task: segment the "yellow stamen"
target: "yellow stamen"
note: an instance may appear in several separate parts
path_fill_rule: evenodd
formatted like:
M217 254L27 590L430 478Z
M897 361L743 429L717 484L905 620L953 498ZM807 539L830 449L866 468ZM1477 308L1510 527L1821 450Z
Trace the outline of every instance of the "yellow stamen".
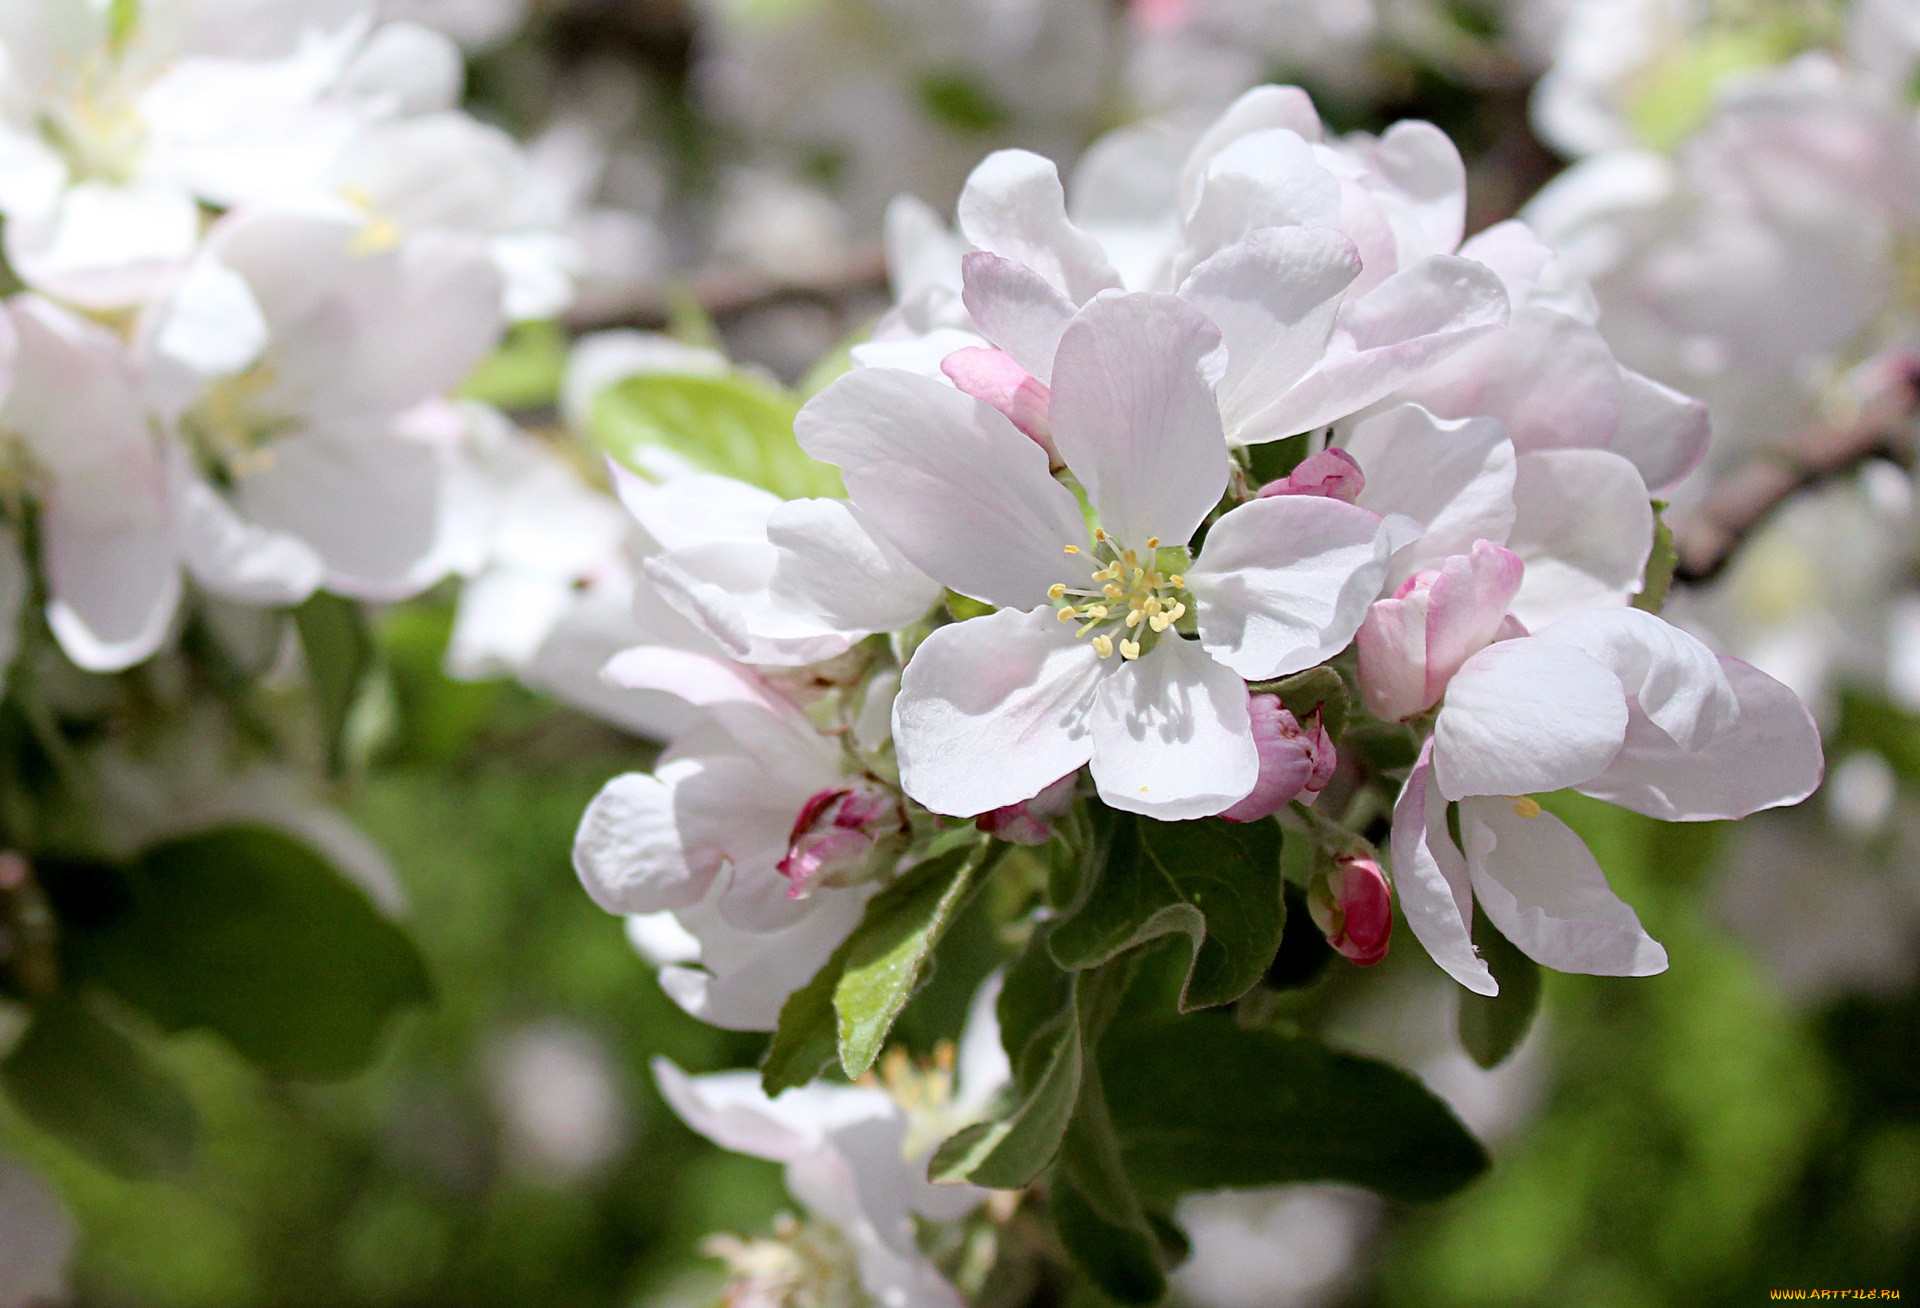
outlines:
M1157 537L1150 537L1146 544L1146 549L1153 550L1160 548L1160 539Z
M1141 609L1135 608L1128 613L1125 620L1125 624L1129 629L1138 628L1145 615Z
M1514 797L1513 811L1516 815L1526 819L1533 819L1541 816L1543 810L1540 804L1529 796Z
M1167 584L1173 588L1184 589L1186 585L1184 577L1177 574L1167 577Z
M1057 615L1058 620L1064 623L1070 623L1077 619L1077 611L1071 607L1068 607L1058 610Z
M1132 660L1139 658L1141 653L1141 648L1138 640L1122 640L1118 646L1124 660Z
M1104 634L1094 637L1091 643L1097 655L1103 659L1110 656L1114 649L1114 644L1110 636Z
M1064 547L1066 555L1078 555L1081 551L1080 546L1069 544Z
M1067 587L1062 583L1055 583L1048 589L1048 595L1051 600L1059 600L1065 597Z

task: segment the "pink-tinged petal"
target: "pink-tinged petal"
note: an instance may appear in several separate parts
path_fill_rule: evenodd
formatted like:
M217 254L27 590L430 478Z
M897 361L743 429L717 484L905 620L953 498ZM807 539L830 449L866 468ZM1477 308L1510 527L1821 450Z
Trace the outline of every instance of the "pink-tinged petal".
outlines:
M1311 804L1330 779L1338 763L1336 750L1316 710L1302 724L1271 694L1250 694L1248 708L1251 728L1259 758L1259 774L1253 790L1246 797L1218 815L1229 822L1251 822L1267 817L1296 800Z
M1500 424L1490 419L1442 420L1409 403L1359 421L1345 439L1345 448L1368 473L1367 484L1354 502L1376 513L1406 515L1422 529L1419 537L1396 552L1386 585L1396 587L1415 572L1470 550L1476 541L1506 542L1514 520L1513 491L1516 475L1516 455Z
M1440 967L1469 990L1482 995L1498 994L1498 985L1471 943L1472 897L1466 861L1447 831L1447 803L1431 773L1432 742L1428 741L1395 806L1391 840L1394 887L1399 896L1402 912L1418 940Z
M844 376L808 403L796 421L796 434L807 453L840 467L850 496L874 528L922 572L954 590L998 606L1025 609L1045 603L1051 584L1082 585L1090 570L1064 553L1065 545L1087 546L1087 527L1072 493L1051 476L1047 454L994 408L939 382L888 369L861 369Z
M1634 911L1611 890L1600 867L1579 837L1557 817L1528 804L1526 817L1513 799L1471 798L1461 803L1460 820L1474 892L1481 909L1513 944L1535 962L1562 972L1617 976L1650 976L1668 967L1666 951L1644 931Z
M1248 679L1264 679L1308 668L1336 654L1352 640L1384 578L1395 538L1390 523L1367 511L1335 500L1306 497L1277 497L1250 501L1214 522L1201 555L1184 576L1195 599L1200 640L1211 655Z
M601 671L603 681L623 689L669 694L710 714L733 740L772 769L782 768L803 774L801 786L808 777L821 775L822 761L833 754L803 713L750 669L729 661L688 650L656 646L641 646L618 653ZM835 771L826 764L823 775L830 780Z
M988 156L971 174L956 205L959 229L975 247L1030 267L1076 304L1084 303L1102 290L1119 287L1119 277L1096 240L1073 225L1066 215L1064 191L1052 161L1023 150L1000 150Z
M1321 360L1331 336L1343 294L1361 270L1360 257L1345 235L1326 227L1264 228L1213 255L1194 268L1180 288L1181 297L1198 306L1219 327L1228 352L1228 367L1219 385L1221 407L1228 430L1232 433L1276 396L1283 394Z
M1428 703L1436 702L1464 663L1498 638L1512 601L1521 586L1524 567L1518 555L1485 541L1475 543L1471 554L1448 559L1439 570L1428 593L1425 641L1425 696Z
M1487 265L1500 276L1514 304L1518 305L1529 299L1540 282L1543 274L1555 257L1552 248L1520 220L1510 219L1487 228L1465 242L1456 251L1459 255Z
M1250 794L1259 776L1259 756L1251 731L1245 686L1240 677L1207 654L1197 643L1176 638L1171 631L1151 649L1101 681L1091 719L1094 743L1091 772L1102 800L1111 807L1167 822L1218 814Z
M988 403L1044 449L1054 465L1061 462L1053 445L1050 409L1052 399L1049 389L1002 350L973 347L955 351L941 360L941 371L961 392Z
M1641 589L1655 531L1649 493L1632 463L1606 450L1552 450L1520 455L1517 465L1514 498L1517 513L1507 544L1526 561L1527 577L1512 611L1531 628L1541 627L1569 613L1597 607L1623 606Z
M807 901L803 915L776 931L744 931L726 923L714 898L678 913L679 920L700 942L700 967L664 966L658 977L662 989L682 1009L703 1022L729 1030L770 1031L777 1026L781 1008L792 993L811 980L860 921L865 903L878 886L871 884L822 891Z
M79 667L94 672L116 672L143 661L159 648L169 632L182 595L180 568L157 461L138 457L143 451L131 450L136 461L67 469L43 495L41 510L42 559L49 595L46 617L65 654Z
M722 541L688 547L644 559L644 576L667 606L710 639L731 658L762 665L799 667L837 657L850 648L858 632L850 634L791 604L774 592L780 553L764 540L753 543Z
M965 279L963 301L979 332L1011 357L1024 370L1044 384L1051 378L1060 337L1076 311L1076 304L1031 267L983 250L968 254L963 261Z
M1389 949L1392 925L1391 890L1379 863L1367 858L1347 854L1336 859L1328 874L1315 880L1307 896L1310 914L1331 947L1357 966L1373 966L1384 959Z
M1169 545L1185 544L1226 490L1230 461L1208 372L1220 343L1218 331L1199 311L1173 295L1141 294L1103 296L1083 309L1061 338L1053 381L1052 410L1055 448L1081 481L1107 532L1137 551L1156 538Z
M1790 689L1743 662L1722 657L1720 662L1740 704L1737 723L1701 749L1682 751L1641 712L1635 712L1623 750L1605 771L1580 787L1584 793L1669 822L1740 818L1757 811L1798 803L1819 786L1825 768L1819 733L1811 715Z
M1684 750L1702 748L1734 728L1740 717L1740 702L1717 656L1701 640L1653 615L1630 607L1576 613L1538 632L1540 638L1581 649L1615 672L1640 711Z
M1093 755L1093 737L1086 721L1099 681L1113 669L1048 608L1026 613L1008 610L939 628L919 647L905 670L894 706L894 736L905 792L934 812L969 817L1021 802L1086 763Z
M1385 721L1401 721L1423 711L1435 702L1428 697L1426 669L1427 592L1421 591L1404 596L1382 600L1372 604L1356 635L1357 678L1363 701L1369 712Z
M1450 256L1436 256L1397 273L1364 297L1344 302L1324 361L1290 390L1249 417L1235 436L1250 443L1281 439L1348 416L1389 395L1438 360L1507 322L1509 301L1497 276L1482 264Z
M1700 400L1687 396L1624 367L1621 371L1621 414L1610 448L1636 465L1650 493L1663 493L1694 471L1705 457L1710 443L1710 420L1707 406Z
M1614 672L1579 650L1526 637L1492 644L1467 661L1450 683L1435 725L1434 772L1442 793L1454 801L1471 795L1522 795L1556 790L1593 780L1615 758L1624 743L1628 722L1626 697Z
M775 509L767 523L767 538L777 554L771 589L778 598L815 616L833 628L855 635L896 630L920 620L943 596L942 588L910 563L874 529L858 507L844 500L807 499L788 502Z
M1063 777L1040 791L1036 796L982 815L975 821L979 830L1010 843L1031 846L1045 845L1051 837L1054 821L1063 816L1071 809L1077 790L1078 772Z
M1271 129L1281 129L1294 133L1308 143L1320 142L1324 130L1310 95L1300 87L1267 85L1254 88L1240 96L1202 135L1190 152L1180 180L1180 212L1189 213L1197 202L1208 165L1222 150L1244 136Z
M590 898L609 913L644 913L683 908L699 902L706 894L723 861L716 853L697 854L684 847L675 812L675 789L681 781L697 772L701 764L685 760L664 764L655 775L632 773L615 777L605 785L584 813L573 846L573 866Z
M1395 232L1398 262L1403 268L1431 255L1454 253L1464 232L1466 201L1466 169L1458 150L1449 136L1429 122L1405 119L1392 125L1377 140L1357 147L1368 166L1368 183L1377 193Z
M1445 418L1484 416L1501 421L1517 449L1523 452L1559 448L1606 448L1611 444L1622 413L1621 371L1610 347L1593 327L1561 312L1535 306L1517 307L1505 331L1484 335L1422 373L1397 394Z
M1323 166L1308 143L1289 129L1266 129L1238 137L1207 161L1194 204L1187 210L1182 245L1172 268L1176 281L1182 281L1201 262L1262 229L1301 226L1334 227L1339 217L1341 193L1338 180Z
M787 881L789 899L805 899L820 889L852 883L883 871L904 852L911 827L899 791L864 777L849 777L833 786L814 793L801 807L790 830L786 852L775 868Z
M1348 503L1355 503L1364 490L1366 481L1359 463L1342 448L1331 447L1311 455L1300 463L1287 477L1270 482L1260 488L1258 498L1281 496L1304 496L1335 499Z
M689 1127L729 1151L779 1162L791 1162L822 1147L831 1131L860 1121L895 1118L899 1111L885 1092L876 1087L860 1087L820 1083L790 1090L771 1100L764 1092L758 1072L727 1072L690 1077L665 1059L654 1059L653 1070L665 1100Z

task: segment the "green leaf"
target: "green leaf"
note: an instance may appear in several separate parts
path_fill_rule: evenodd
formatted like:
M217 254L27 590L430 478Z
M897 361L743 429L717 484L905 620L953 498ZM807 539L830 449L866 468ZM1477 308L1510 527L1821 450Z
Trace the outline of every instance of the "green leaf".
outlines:
M884 1043L886 1034L924 975L926 963L988 859L998 858L994 843L975 841L917 865L869 900L861 922L810 981L787 999L761 1069L763 1087L769 1096L813 1081L844 1048L866 1057L855 1076L865 1072Z
M1277 695L1286 709L1298 720L1303 722L1317 709L1321 711L1323 725L1337 744L1345 730L1350 713L1350 695L1345 681L1333 667L1322 665L1296 675L1275 681L1256 683L1249 689Z
M571 348L565 331L558 322L548 320L520 323L510 330L503 344L470 375L460 389L461 396L503 409L524 410L554 405L558 402Z
M111 0L108 12L108 33L110 46L116 54L123 51L137 30L141 16L141 0Z
M1267 1031L1241 1029L1225 1016L1205 1015L1114 1032L1100 1048L1109 1108L1128 1170L1143 1196L1155 1200L1199 1190L1260 1187L1308 1181L1341 1181L1370 1188L1397 1199L1421 1203L1449 1196L1487 1170L1487 1154L1445 1105L1410 1075L1387 1064L1335 1052L1314 1040Z
M1642 588L1632 601L1632 606L1657 615L1663 608L1671 589L1678 561L1672 530L1664 519L1665 502L1655 501L1655 537L1645 569Z
M783 497L838 496L844 493L837 470L804 454L793 435L793 423L799 407L795 397L779 387L741 372L718 377L659 373L631 377L601 391L592 404L590 424L594 440L611 455L636 471L646 472L649 451L665 451L706 470L757 485Z
M1460 1042L1479 1066L1490 1069L1504 1061L1523 1040L1538 1009L1541 985L1539 965L1525 955L1500 932L1484 913L1476 913L1472 931L1473 941L1499 985L1499 994L1484 996L1461 989L1457 1019Z
M884 906L876 899L856 931L834 991L833 1004L837 1019L839 1058L847 1077L858 1080L875 1062L894 1023L923 979L933 950L980 878L1008 847L998 841L984 841L922 864L905 874Z
M26 1032L0 1067L0 1074L17 1108L32 1121L110 1171L128 1178L183 1172L192 1161L197 1131L196 1113L182 1088L126 1035L89 1011L74 997L63 997L40 1007Z
M1013 121L1011 111L984 87L963 72L929 74L922 78L918 87L921 104L933 121L962 136L978 136L1005 130Z
M1169 823L1117 814L1111 848L1084 903L1051 934L1053 958L1069 970L1097 966L1134 947L1164 935L1179 934L1189 938L1193 960L1180 1001L1183 1012L1232 1002L1258 982L1278 950L1284 922L1279 829L1273 822L1236 824L1217 819Z
M380 913L364 894L307 845L273 828L233 826L171 840L148 850L128 876L130 901L122 912L78 935L73 944L75 970L102 982L171 1031L201 1026L219 1033L243 1055L272 1075L311 1080L341 1079L363 1069L375 1055L383 1027L400 1008L432 998L425 964L405 933Z
M1140 1204L1124 1166L1108 1112L1098 1063L1093 1061L1084 1069L1079 1099L1065 1137L1050 1191L1053 1217L1063 1245L1083 1273L1109 1297L1123 1304L1154 1304L1166 1293L1167 1283L1160 1261L1160 1241Z
M1286 477L1308 456L1311 433L1301 433L1280 440L1258 443L1245 447L1250 482L1255 488Z
M336 777L346 773L348 759L348 725L372 665L375 647L362 608L357 602L321 591L291 610L306 662L327 772Z

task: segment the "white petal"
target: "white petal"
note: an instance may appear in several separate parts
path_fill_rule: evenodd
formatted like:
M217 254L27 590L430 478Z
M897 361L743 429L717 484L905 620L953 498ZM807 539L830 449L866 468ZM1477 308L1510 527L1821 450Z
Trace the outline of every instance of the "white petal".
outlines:
M1390 394L1439 359L1507 321L1508 299L1497 275L1480 263L1451 256L1435 256L1397 273L1362 298L1344 302L1326 358L1292 390L1250 418L1238 436L1251 442L1280 439L1347 416Z
M646 913L689 907L703 899L720 867L718 857L692 855L683 845L675 815L676 789L681 780L696 773L699 765L685 761L664 765L657 775L631 773L615 777L605 785L584 813L573 846L573 864L584 888L597 905L609 913Z
M919 647L904 672L894 711L894 735L905 792L936 813L968 817L1025 800L1087 762L1095 747L1086 719L1103 672L1109 671L1086 642L1073 639L1073 627L1058 622L1050 608L1027 613L1008 610L939 628Z
M1579 648L1613 670L1642 712L1683 749L1699 749L1734 727L1741 713L1738 698L1716 655L1699 639L1651 614L1630 607L1576 613L1535 633L1542 639Z
M1434 771L1443 795L1455 800L1471 795L1519 795L1556 790L1593 779L1618 755L1625 738L1628 713L1622 685L1612 671L1578 649L1523 637L1494 644L1467 661L1449 686L1435 725Z
M859 633L892 631L920 620L942 597L943 589L913 566L870 527L858 507L842 500L812 499L784 503L768 520L768 539L778 553L772 589L784 599L816 615L836 629Z
M1264 130L1285 129L1314 144L1322 140L1323 127L1308 93L1299 87L1266 85L1245 92L1209 127L1193 147L1180 181L1180 211L1189 213L1198 199L1207 167L1222 150L1244 136Z
M1472 898L1465 860L1447 831L1446 802L1431 774L1432 742L1427 743L1396 804L1391 828L1393 887L1410 928L1438 965L1463 985L1478 994L1496 995L1499 986L1471 943Z
M1215 254L1194 268L1180 288L1180 296L1197 305L1220 328L1230 359L1220 385L1221 405L1230 436L1242 421L1288 390L1319 361L1327 346L1341 302L1340 295L1360 272L1359 257L1350 240L1330 228L1265 228Z
M166 299L152 348L164 359L180 366L199 379L235 376L258 358L268 342L267 324L244 278L217 260L205 258L196 260Z
M772 493L733 478L704 474L676 477L657 485L610 461L607 469L622 503L652 540L666 551L676 551L716 543L765 544L767 524L774 510L784 501Z
M1266 679L1307 668L1336 654L1353 639L1385 577L1392 545L1385 522L1373 513L1336 500L1299 496L1281 496L1254 500L1233 510L1212 524L1202 554L1185 574L1196 603L1201 642L1209 654L1248 679Z
M773 587L780 554L765 541L751 544L723 542L694 546L645 559L643 572L662 600L721 647L732 659L769 666L799 667L837 657L850 648L857 635L842 631L803 608L785 602Z
M1240 677L1192 642L1174 637L1171 631L1143 656L1102 680L1091 716L1094 745L1091 770L1102 800L1114 808L1169 821L1216 815L1248 795L1258 778L1259 762L1248 713L1246 688Z
M1050 380L1060 337L1075 314L1075 304L1031 268L991 253L974 251L963 260L965 275L964 303L980 333L1043 384Z
M690 1077L662 1057L654 1059L653 1070L665 1100L688 1126L727 1150L785 1163L820 1147L830 1129L859 1120L887 1117L898 1112L882 1089L820 1083L787 1091L772 1100L763 1092L758 1072L727 1072Z
M23 438L34 458L58 478L67 469L85 469L105 459L140 460L151 439L133 366L119 340L104 328L35 295L18 295L7 301L16 342L13 385L0 408L0 424Z
M286 606L302 602L322 585L326 570L323 560L308 544L291 535L266 529L243 519L221 494L196 476L186 475L179 493L180 542L184 560L195 580L213 594L244 604Z
M328 589L359 598L389 601L414 595L437 579L431 570L438 538L445 466L437 451L379 430L311 431L274 443L269 466L240 478L235 497L242 514L267 530L296 537L312 548L326 563Z
M1107 132L1082 155L1069 182L1069 215L1076 226L1098 238L1129 290L1170 290L1170 261L1178 233L1179 175L1188 154L1183 133L1163 122L1149 121Z
M770 1031L776 1027L782 1005L792 993L811 980L860 921L865 903L877 886L819 889L806 902L810 910L791 925L770 934L742 931L727 925L710 902L679 913L681 920L701 941L701 968L669 967L659 974L660 985L681 1008L703 1022L729 1030Z
M1566 824L1548 812L1525 818L1505 799L1476 798L1461 802L1460 815L1469 871L1478 903L1501 932L1532 960L1563 972L1617 976L1648 976L1664 971L1669 963L1664 949L1643 930L1635 913L1611 889L1588 848Z
M1391 589L1411 575L1452 555L1467 553L1479 539L1504 544L1514 523L1515 452L1499 423L1490 419L1440 420L1417 405L1406 404L1357 423L1341 444L1360 465L1367 482L1355 503L1378 514L1404 514L1425 529L1418 539L1396 552L1385 585Z
M1394 124L1365 150L1370 181L1395 232L1399 266L1406 267L1429 255L1454 253L1464 231L1466 199L1466 171L1458 149L1446 133L1428 122L1407 119Z
M1643 714L1636 711L1622 752L1602 774L1580 787L1583 792L1647 815L1671 821L1719 820L1800 802L1820 784L1824 766L1819 733L1810 714L1791 690L1743 662L1724 658L1720 661L1739 702L1738 723L1700 750L1682 751Z
M114 186L88 181L68 190L57 207L43 218L9 220L4 233L7 259L22 280L35 289L87 309L113 309L143 302L159 292L168 278L191 256L199 233L199 212L191 195L169 186Z
M992 407L942 383L891 369L860 369L841 378L807 404L796 421L796 434L807 453L840 467L851 499L907 559L935 580L962 593L1001 606L1025 609L1043 602L1052 583L1083 584L1090 570L1063 553L1067 544L1086 546L1086 525L1072 494L1051 476L1046 452Z
M1710 439L1710 424L1707 406L1699 400L1685 395L1631 370L1621 369L1622 409L1610 448L1635 464L1651 493L1664 492L1694 470L1706 455Z
M1142 293L1101 297L1085 308L1063 334L1056 359L1050 412L1056 449L1082 482L1107 531L1136 550L1155 537L1170 545L1186 543L1225 491L1230 462L1207 369L1220 343L1219 332L1201 312L1175 296Z
M1514 493L1516 517L1507 545L1526 561L1527 572L1512 610L1529 628L1543 626L1566 614L1588 608L1625 605L1641 587L1654 533L1652 503L1635 467L1625 459L1606 450L1551 450L1524 454L1518 460Z
M690 650L651 645L625 650L610 660L600 674L608 684L631 690L668 694L709 714L739 746L770 769L802 773L801 785L811 788L813 779L833 777L832 752L803 713L745 666Z
M144 460L146 467L120 462L65 472L45 496L42 507L43 563L49 591L47 619L67 656L78 666L94 672L118 671L144 660L164 641L181 598L182 585L156 460Z
M1175 278L1181 280L1200 262L1263 228L1297 226L1334 227L1340 212L1340 185L1316 158L1312 147L1293 131L1275 128L1249 133L1228 144L1207 162L1196 200L1185 218L1182 247L1173 268Z
M988 156L971 174L956 206L960 230L976 247L1030 267L1078 305L1103 290L1119 286L1119 278L1096 240L1074 226L1066 216L1064 193L1054 164L1041 156L1020 150L1000 150Z

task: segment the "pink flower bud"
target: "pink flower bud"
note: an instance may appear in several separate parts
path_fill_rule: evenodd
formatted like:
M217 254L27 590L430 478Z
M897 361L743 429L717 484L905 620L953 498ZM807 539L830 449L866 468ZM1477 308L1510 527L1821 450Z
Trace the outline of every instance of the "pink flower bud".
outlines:
M941 363L942 371L960 391L982 401L1004 414L1023 432L1046 450L1052 465L1062 464L1052 441L1050 418L1050 390L1001 350L967 346L948 355Z
M1033 798L980 815L975 822L979 830L1009 843L1033 846L1044 845L1050 837L1054 821L1069 812L1076 792L1077 772L1048 785Z
M907 816L898 792L872 780L853 778L843 787L819 791L805 802L792 827L787 851L776 867L790 882L788 897L800 900L822 885L845 885L857 880L903 843L908 832Z
M1355 502L1365 486L1365 478L1358 464L1343 448L1330 447L1303 460L1288 477L1268 483L1259 490L1258 498L1288 495L1309 496L1337 499L1349 503Z
M1308 895L1309 912L1333 949L1357 965L1370 966L1381 961L1388 952L1392 927L1391 889L1377 861L1357 856L1341 856L1323 879L1316 879Z
M1249 695L1249 713L1260 766L1253 792L1219 815L1231 822L1248 822L1267 817L1295 799L1311 803L1330 780L1337 765L1337 755L1317 708L1302 725L1274 694Z
M1143 30L1152 33L1170 32L1185 23L1193 6L1193 0L1132 0L1131 10L1134 22Z
M1362 697L1369 711L1385 721L1405 720L1439 702L1451 680L1468 659L1493 642L1527 634L1524 627L1507 611L1521 584L1525 566L1517 554L1482 539L1467 554L1448 557L1440 566L1412 574L1389 599L1374 602L1356 637L1357 675Z

